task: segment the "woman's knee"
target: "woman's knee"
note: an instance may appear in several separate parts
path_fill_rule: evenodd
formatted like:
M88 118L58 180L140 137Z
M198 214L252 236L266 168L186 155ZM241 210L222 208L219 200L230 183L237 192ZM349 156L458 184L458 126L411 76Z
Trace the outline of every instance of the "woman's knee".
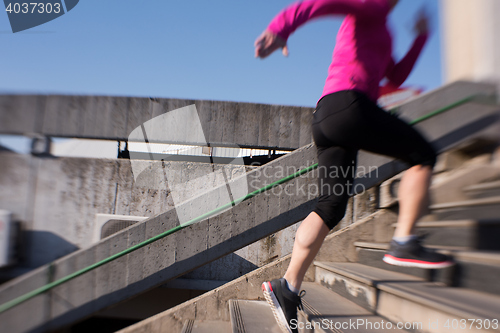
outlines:
M299 246L303 248L310 249L317 247L319 241L321 243L325 236L328 234L329 230L325 224L323 219L319 215L313 211L302 223L297 232L295 237L295 241Z

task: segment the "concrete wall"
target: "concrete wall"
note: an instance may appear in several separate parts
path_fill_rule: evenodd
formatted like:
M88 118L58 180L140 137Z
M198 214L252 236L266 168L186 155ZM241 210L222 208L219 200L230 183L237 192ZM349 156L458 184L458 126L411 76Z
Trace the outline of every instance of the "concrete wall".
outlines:
M80 248L92 246L95 218L96 213L152 217L173 208L172 192L162 174L161 162L141 161L131 161L145 165L144 171L134 179L130 160L37 157L0 151L0 208L12 211L16 220L21 221L26 235L26 266L37 267L70 253ZM213 187L224 183L224 179L214 171L212 165L203 163L177 162L167 162L162 166L179 175L180 179L186 186L176 188L176 195L184 201ZM224 165L229 181L244 174L247 168L244 166ZM210 179L197 179L201 174L207 175ZM215 169L220 169L222 165L215 165Z
M481 81L488 80L500 83L500 22L497 17L500 12L500 2L496 0L441 0L442 9L443 43L443 64L445 75L445 82L449 83L458 80L468 80Z
M232 145L271 148L296 149L312 142L310 124L313 108L242 103L194 100L135 98L119 97L42 95L38 96L18 95L0 95L0 134L30 135L34 133L48 136L121 140L127 140L131 132L142 124L158 116L179 108L195 104L202 126L206 142L214 146L228 144Z
M175 173L179 175L177 182L185 185L177 188L176 196L183 202L218 185L224 184L225 180L209 164L185 162L168 162L162 167L161 162L98 159L37 157L6 152L0 152L0 209L8 209L14 213L14 218L22 223L25 235L23 251L24 259L22 266L26 268L35 268L80 249L88 248L96 242L92 237L96 222L95 213L152 217L173 208L172 192L161 169L168 168L170 173ZM229 281L286 254L291 252L295 231L298 226L294 225L200 268L188 274L184 278L202 280ZM229 181L241 176L255 167L248 167L228 164L224 166ZM134 178L132 164L142 172ZM222 165L214 165L217 170L221 170ZM202 179L200 175L209 176Z
M202 221L97 269L4 313L0 314L0 319L10 332L22 332L42 326L39 331L67 324L164 283L185 273L239 249L297 222L310 212L315 197L301 192L291 196L279 192L270 196L262 195L246 201L219 215ZM49 265L44 266L24 276L0 286L0 304L55 279L61 278L74 271L96 262L178 225L177 215L173 209L126 229L104 240L92 248L77 251ZM264 166L269 172L259 174L254 170L234 182L255 178L254 186L259 188L268 182L272 182L281 177L275 171L291 166L297 169L314 160L315 151L310 145ZM219 196L218 191L228 191L224 185L181 205L178 209L192 210L197 212L200 202L209 201ZM310 175L292 182L293 187L315 183L315 178ZM24 313L33 313L29 320L24 319Z

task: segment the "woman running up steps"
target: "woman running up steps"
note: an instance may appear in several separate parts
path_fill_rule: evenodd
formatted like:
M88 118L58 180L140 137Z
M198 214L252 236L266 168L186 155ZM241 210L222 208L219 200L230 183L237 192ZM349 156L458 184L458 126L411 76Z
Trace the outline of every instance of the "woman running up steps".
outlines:
M411 126L377 106L380 81L385 77L396 87L400 86L409 75L428 38L428 21L425 15L421 15L415 25L416 38L406 56L397 63L392 59L392 39L386 24L387 17L399 0L307 0L289 6L276 16L255 43L255 57L265 58L280 48L284 55L288 55L287 40L296 29L310 20L327 15L345 15L338 33L332 61L321 97L313 114L312 133L317 150L319 169L318 181L320 193L316 206L298 228L289 266L283 278L263 282L262 289L278 323L283 332L296 332L297 309L301 304L300 288L305 274L330 230L335 227L344 216L349 195L347 185L353 183L352 172L334 173L336 177L329 177L328 169L347 170L355 164L359 149L400 159L412 166L404 174L399 189L399 208L398 224L389 250L382 260L393 265L426 268L443 268L454 264L449 257L423 248L414 232L414 225L426 209L432 170L436 161L436 153L432 146ZM342 195L338 195L338 190L339 186L343 187Z

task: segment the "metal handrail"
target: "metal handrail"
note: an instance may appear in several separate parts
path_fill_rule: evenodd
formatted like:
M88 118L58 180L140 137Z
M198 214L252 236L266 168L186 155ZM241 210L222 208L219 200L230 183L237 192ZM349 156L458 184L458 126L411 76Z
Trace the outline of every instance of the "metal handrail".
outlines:
M277 186L311 171L318 167L318 162L295 173L263 187L231 202L224 205L160 234L113 255L100 261L59 279L34 290L5 303L0 306L0 314L30 299L84 274L112 261L130 253L187 227L203 220L248 199L252 198L257 195ZM410 122L411 126L442 113L473 100L478 96L474 95L463 99L418 118Z

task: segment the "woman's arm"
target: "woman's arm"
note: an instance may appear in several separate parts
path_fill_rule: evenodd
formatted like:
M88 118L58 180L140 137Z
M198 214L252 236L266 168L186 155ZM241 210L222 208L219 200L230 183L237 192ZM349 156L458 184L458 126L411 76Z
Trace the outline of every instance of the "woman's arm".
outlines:
M358 16L385 15L389 10L389 5L387 0L308 0L296 3L288 7L277 15L271 22L267 29L277 35L286 41L291 34L299 27L308 21L316 18L328 15L345 15L350 14Z
M415 25L415 29L417 36L412 46L404 58L400 62L396 64L392 58L391 61L386 71L386 76L392 85L399 87L404 82L411 72L428 38L429 32L427 15L422 11Z
M279 48L283 48L283 55L288 56L288 49L286 45L288 37L299 27L308 21L325 15L346 14L350 14L368 18L372 16L386 15L389 10L389 4L388 0L308 0L296 3L288 7L277 15L271 22L266 30L259 36L255 42L255 56L265 58Z
M427 34L423 35L419 35L415 40L410 50L402 60L396 64L392 58L386 72L386 76L390 83L396 87L399 87L407 78L411 72L426 42L428 35Z

